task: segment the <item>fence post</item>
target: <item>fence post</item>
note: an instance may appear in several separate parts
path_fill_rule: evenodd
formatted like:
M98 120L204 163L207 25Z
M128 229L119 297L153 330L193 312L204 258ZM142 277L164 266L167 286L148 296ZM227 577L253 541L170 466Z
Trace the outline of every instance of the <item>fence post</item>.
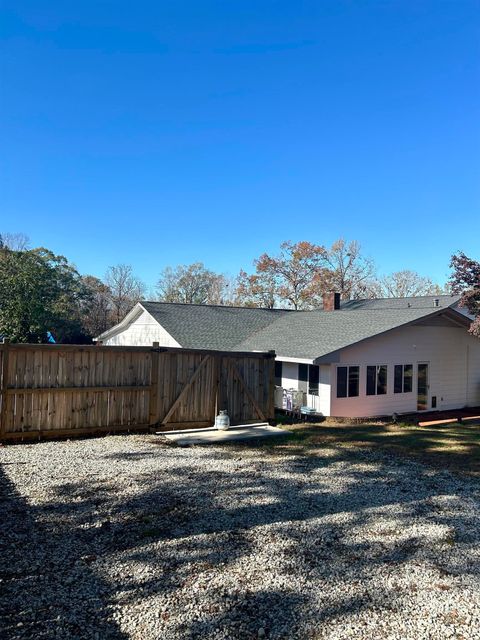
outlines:
M220 409L219 400L220 375L221 365L221 355L213 355L212 358L212 396L211 411L212 421L215 425L215 420L218 413Z
M6 418L7 398L8 370L9 348L9 340L4 338L3 341L3 350L1 373L0 402L0 438L1 440L6 432Z
M149 414L149 425L154 426L157 422L158 392L159 360L160 356L159 347L159 342L153 342L152 345L153 350L151 353L151 366L150 389Z
M269 381L268 398L267 417L270 422L274 422L275 420L275 370L276 354L274 350L273 351L269 351L270 357L268 361L269 371Z

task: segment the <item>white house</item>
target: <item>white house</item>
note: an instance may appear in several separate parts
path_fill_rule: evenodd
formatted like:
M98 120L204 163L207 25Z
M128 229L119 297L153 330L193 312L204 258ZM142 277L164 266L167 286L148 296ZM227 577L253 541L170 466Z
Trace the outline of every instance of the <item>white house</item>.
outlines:
M276 370L276 386L307 392L307 404L326 416L349 417L371 417L437 409L441 410L480 406L480 340L468 333L471 318L458 307L458 296L434 296L351 301L341 304L337 293L324 298L323 310L296 311L148 302L139 302L121 322L97 338L105 345L151 345L154 341L163 346L241 351L275 351L277 355Z

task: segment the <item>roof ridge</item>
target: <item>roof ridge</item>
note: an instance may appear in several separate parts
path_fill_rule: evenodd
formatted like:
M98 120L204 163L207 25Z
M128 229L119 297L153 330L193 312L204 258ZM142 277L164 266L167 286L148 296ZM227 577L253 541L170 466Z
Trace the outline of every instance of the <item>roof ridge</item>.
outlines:
M417 300L420 298L456 298L461 296L459 294L451 293L445 293L441 294L430 294L414 296L392 296L372 298L353 298L349 300L341 301L345 304L352 302L372 301L397 300L407 300L412 299Z
M151 304L172 305L190 307L220 308L229 309L234 309L257 310L277 312L292 312L297 310L291 309L276 308L256 307L251 307L236 305L207 304L194 303L174 302L161 301L147 300L140 300L139 303L143 305L144 304Z
M414 306L406 305L403 307L373 307L345 308L341 308L331 313L338 313L339 311L348 312L358 312L362 311L364 312L368 311L397 312L400 310L413 310L411 311L420 310L431 309L436 310L440 309L445 310L451 308L451 305L439 307L429 306Z

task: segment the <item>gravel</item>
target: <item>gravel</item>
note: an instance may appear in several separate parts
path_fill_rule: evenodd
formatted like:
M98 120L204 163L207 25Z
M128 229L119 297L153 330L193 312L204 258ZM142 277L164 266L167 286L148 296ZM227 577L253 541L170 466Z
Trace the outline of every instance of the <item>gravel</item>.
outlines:
M480 638L480 488L478 480L433 469L416 462L353 447L328 447L309 457L238 445L183 448L168 446L158 436L127 436L0 447L0 638L171 639L205 638L334 639L412 639Z

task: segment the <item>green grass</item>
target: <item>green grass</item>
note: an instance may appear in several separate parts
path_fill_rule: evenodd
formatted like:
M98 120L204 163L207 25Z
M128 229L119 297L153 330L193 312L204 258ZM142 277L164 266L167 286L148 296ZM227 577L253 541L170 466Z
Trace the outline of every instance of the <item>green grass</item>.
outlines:
M337 424L326 422L318 424L279 425L293 432L286 438L257 444L267 449L273 454L277 452L310 455L320 455L322 447L348 449L353 445L362 448L383 450L418 459L432 466L480 476L480 425L464 425L458 423L433 427L420 427L411 425L375 423L368 424Z

